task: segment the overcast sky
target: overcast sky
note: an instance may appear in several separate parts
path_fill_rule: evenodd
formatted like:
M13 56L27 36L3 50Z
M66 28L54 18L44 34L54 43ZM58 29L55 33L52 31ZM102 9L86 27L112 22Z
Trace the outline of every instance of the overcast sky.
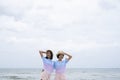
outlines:
M120 68L120 0L0 0L0 68L42 68L41 59L38 52L40 50L45 50L49 49L53 50L54 54L54 60L56 60L56 56L57 51L62 50L65 52L69 53L73 56L72 60L68 63L67 67L74 68L74 67L81 68Z

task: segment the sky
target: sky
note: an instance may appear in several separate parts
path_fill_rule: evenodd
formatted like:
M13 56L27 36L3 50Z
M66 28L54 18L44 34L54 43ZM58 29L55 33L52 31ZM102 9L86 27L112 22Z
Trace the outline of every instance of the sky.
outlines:
M42 68L42 61L38 52L40 50L41 50L45 51L49 49L53 51L54 55L54 60L57 60L56 55L57 51L62 50L67 53L71 54L73 57L69 62L67 65L68 68L120 68L120 0L0 0L0 68Z

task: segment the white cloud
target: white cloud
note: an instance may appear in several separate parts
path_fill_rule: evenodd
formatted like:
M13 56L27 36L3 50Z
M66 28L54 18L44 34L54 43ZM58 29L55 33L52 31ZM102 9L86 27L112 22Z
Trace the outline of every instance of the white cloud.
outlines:
M0 0L0 35L1 33L0 41L2 45L0 46L1 48L0 53L4 52L4 53L8 54L11 52L17 56L19 54L16 54L17 50L22 54L18 56L21 56L26 55L29 57L28 53L33 50L37 50L35 52L40 49L51 49L56 52L58 50L62 50L80 53L75 55L79 56L83 56L84 57L90 59L87 57L84 56L86 55L81 54L81 51L83 51L83 53L96 56L97 59L98 55L95 51L97 50L102 52L104 52L100 54L104 54L105 49L110 49L114 51L115 51L115 47L119 48L120 46L120 31L119 33L120 27L120 22L119 24L120 18L120 13L119 9L120 9L119 1L115 0L104 0L106 1L100 0L59 0L27 0L11 0L13 1L5 0ZM76 61L73 57L73 62L75 62ZM5 49L9 49L8 53ZM12 49L16 49L14 53ZM118 50L117 50L119 54L120 51ZM75 64L77 66L81 66L76 64ZM115 53L111 53L109 54L113 54ZM0 58L1 60L2 62L2 58ZM92 60L97 62L96 60ZM87 64L87 62L84 63ZM108 65L110 64L105 64Z
M0 14L5 15L12 16L16 17L16 20L18 17L18 20L21 16L22 18L22 16L26 10L31 8L32 7L31 3L32 5L32 0L0 0L0 11L1 9Z
M28 25L27 24L20 21L17 21L13 18L15 17L4 16L0 16L0 20L1 24L0 28L3 30L7 29L6 30L16 31L20 32L18 31L23 31L27 29L28 29Z

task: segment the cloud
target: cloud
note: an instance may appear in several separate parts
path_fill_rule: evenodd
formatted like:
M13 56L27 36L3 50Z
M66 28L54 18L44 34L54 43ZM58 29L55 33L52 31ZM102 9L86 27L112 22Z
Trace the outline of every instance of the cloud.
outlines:
M101 8L105 9L106 10L113 10L118 8L118 10L120 6L119 5L119 1L117 0L114 1L110 0L104 0L106 1L102 0L101 0L99 4L100 4Z
M114 48L118 48L120 47L120 26L120 22L119 24L120 18L120 10L119 12L120 7L119 3L120 3L118 0L104 0L106 1L100 0L59 0L27 0L11 0L13 1L5 0L0 0L0 30L1 38L0 36L1 48L0 53L10 54L11 53L18 57L17 55L21 56L26 55L31 58L31 62L32 60L34 61L31 56L32 54L31 52L35 51L36 54L39 49L47 50L45 49L51 49L56 52L58 51L56 50L63 50L67 52L72 52L72 56L74 52L77 56L78 56L82 56L88 59L88 60L92 58L91 54L97 57L91 61L96 61L93 65L97 64L98 51L100 51L102 56L104 53L108 53L111 51L106 51L105 49L113 51L117 50ZM73 62L76 62L79 58L77 57L77 59L73 58ZM91 58L85 56L89 54ZM116 54L120 52L118 49L116 53ZM1 61L5 59L1 58L0 57ZM80 63L79 65L75 64L76 66L80 66ZM115 53L109 53L113 55ZM87 61L85 61L85 64L87 64ZM85 66L84 64L83 62L83 66ZM8 51L5 50L7 49ZM105 56L104 59L106 58Z
M6 30L11 31L9 30L14 31L19 31L17 32L22 31L26 30L27 26L27 24L20 21L17 21L13 18L15 17L4 16L0 16L1 27L0 27L2 30Z
M24 0L26 1L22 0L10 0L12 1L6 0L0 0L0 14L3 15L11 16L15 17L16 20L21 18L26 10L30 9L31 8L32 0Z

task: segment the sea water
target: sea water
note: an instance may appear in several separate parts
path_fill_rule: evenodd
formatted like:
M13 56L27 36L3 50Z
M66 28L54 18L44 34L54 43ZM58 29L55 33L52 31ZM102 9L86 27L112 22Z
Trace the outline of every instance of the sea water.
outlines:
M90 69L86 68L73 68L71 69L67 69L65 74L67 79L68 80L120 80L120 69L118 68L94 68ZM41 69L0 69L0 80L40 80L40 77ZM52 72L51 80L55 80L54 79L55 74L53 73Z

